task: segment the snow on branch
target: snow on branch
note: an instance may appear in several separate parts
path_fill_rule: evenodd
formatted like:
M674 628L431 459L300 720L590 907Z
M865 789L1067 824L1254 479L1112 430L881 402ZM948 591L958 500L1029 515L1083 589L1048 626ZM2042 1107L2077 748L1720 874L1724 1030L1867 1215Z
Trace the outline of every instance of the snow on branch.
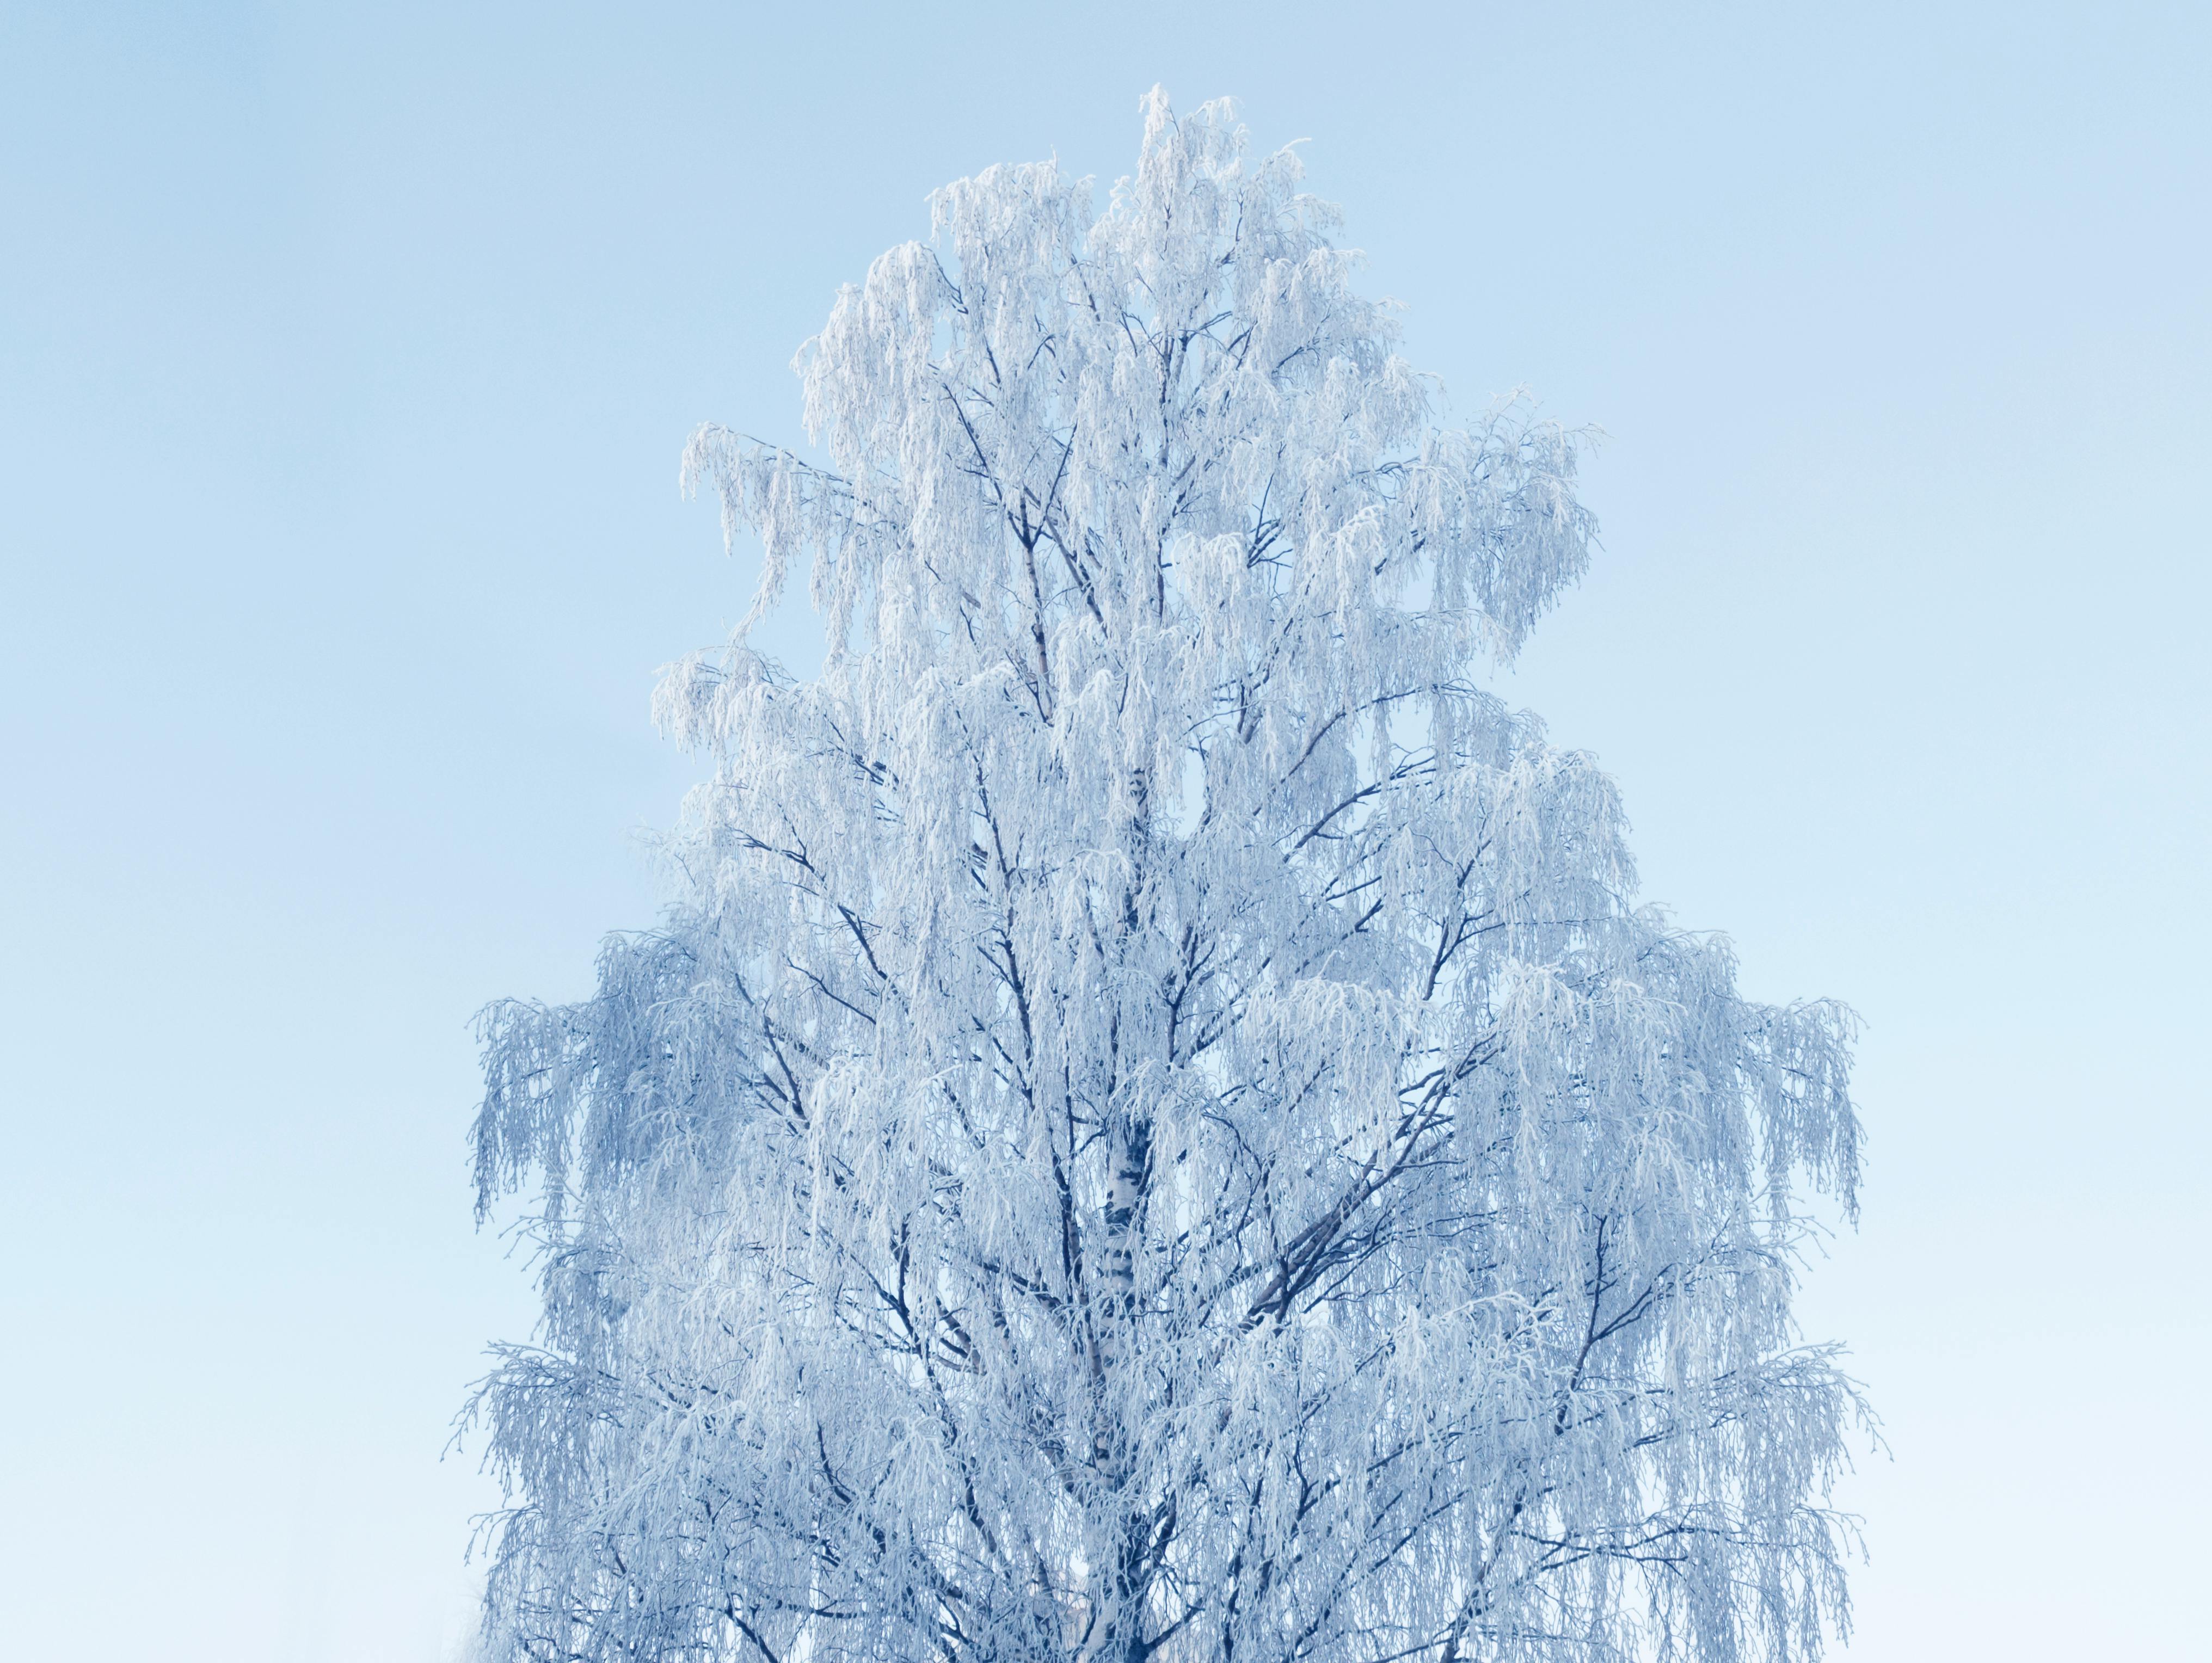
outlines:
M1177 118L1153 95L1137 169L1104 202L1050 164L991 169L932 198L932 236L882 256L799 354L808 453L702 428L683 469L765 561L739 639L668 672L656 718L712 765L668 848L677 894L657 931L610 940L590 999L487 1012L478 1206L522 1196L545 1302L536 1344L502 1351L474 1407L512 1502L493 1526L485 1643L500 1659L1310 1660L1811 1658L1844 1618L1849 1524L1825 1503L1860 1402L1829 1349L1797 1344L1790 1313L1808 1189L1855 1203L1849 1013L1744 1000L1728 948L1641 906L1611 782L1480 686L1585 567L1595 529L1574 485L1581 440L1513 402L1450 429L1286 152L1254 160L1225 106ZM832 647L822 675L795 681L744 639L803 561Z

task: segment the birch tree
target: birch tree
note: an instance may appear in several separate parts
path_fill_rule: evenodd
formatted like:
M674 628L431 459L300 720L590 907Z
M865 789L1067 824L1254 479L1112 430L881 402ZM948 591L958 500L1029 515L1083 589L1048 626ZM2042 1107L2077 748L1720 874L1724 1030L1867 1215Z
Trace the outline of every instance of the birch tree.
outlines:
M765 555L750 625L803 566L830 643L819 676L798 680L738 635L666 675L657 719L712 768L666 844L674 898L657 929L610 938L581 1004L501 1003L482 1017L487 1089L475 1133L479 1210L520 1206L541 1252L543 1323L534 1344L503 1348L472 1406L510 1502L491 1524L485 1643L498 1659L991 1662L1811 1658L1844 1617L1849 1523L1826 1504L1858 1405L1829 1347L1799 1341L1790 1303L1815 1196L1849 1211L1858 1171L1844 1010L1740 997L1729 947L1638 903L1614 786L1485 685L1588 560L1594 525L1574 493L1578 439L1513 404L1451 428L1287 152L1255 158L1224 106L1179 119L1152 94L1136 169L1103 202L1050 164L992 168L931 198L931 237L882 255L799 354L808 454L704 428L684 472Z

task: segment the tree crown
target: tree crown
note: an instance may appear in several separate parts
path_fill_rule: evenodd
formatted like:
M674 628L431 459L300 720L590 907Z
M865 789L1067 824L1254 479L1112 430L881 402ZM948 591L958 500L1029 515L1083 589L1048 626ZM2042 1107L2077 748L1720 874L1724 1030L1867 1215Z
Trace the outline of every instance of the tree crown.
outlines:
M671 847L678 893L660 930L610 941L591 1000L488 1011L478 1201L535 1181L546 1315L539 1347L508 1349L477 1403L517 1502L498 1525L486 1633L520 1657L1146 1659L1811 1655L1843 1610L1843 1522L1822 1502L1856 1397L1823 1348L1796 1345L1788 1315L1805 1184L1852 1199L1857 1151L1843 1011L1741 999L1727 948L1639 907L1611 783L1479 684L1585 564L1594 525L1574 495L1575 437L1511 404L1449 430L1384 307L1361 299L1289 152L1251 162L1224 106L1179 120L1153 95L1137 170L1093 216L1088 186L1047 166L993 169L932 198L934 238L882 256L798 360L820 462L704 428L684 468L766 551L751 623L805 558L833 649L820 677L800 683L739 640L671 671L659 718L714 762Z

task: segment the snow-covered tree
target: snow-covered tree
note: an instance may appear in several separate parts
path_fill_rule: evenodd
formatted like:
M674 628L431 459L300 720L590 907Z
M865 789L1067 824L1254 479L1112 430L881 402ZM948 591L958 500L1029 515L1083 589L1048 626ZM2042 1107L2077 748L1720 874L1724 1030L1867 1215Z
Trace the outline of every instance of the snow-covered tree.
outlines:
M1178 120L1152 95L1138 167L1104 205L1050 165L994 168L933 197L933 237L883 255L799 359L816 460L706 428L684 469L766 552L755 618L805 558L830 645L821 675L801 682L738 639L668 675L658 716L714 767L666 847L676 896L659 929L610 939L588 1000L490 1009L477 1150L480 1207L520 1192L544 1254L538 1343L505 1349L475 1405L512 1504L493 1524L485 1636L495 1656L553 1660L1313 1660L1813 1657L1844 1612L1848 1523L1825 1505L1857 1400L1826 1348L1796 1342L1790 1307L1811 1193L1850 1208L1857 1172L1844 1011L1740 998L1728 947L1638 905L1613 786L1481 684L1584 565L1593 525L1572 491L1577 440L1509 404L1464 432L1437 425L1434 387L1397 355L1392 311L1364 299L1288 152L1254 161L1223 106Z

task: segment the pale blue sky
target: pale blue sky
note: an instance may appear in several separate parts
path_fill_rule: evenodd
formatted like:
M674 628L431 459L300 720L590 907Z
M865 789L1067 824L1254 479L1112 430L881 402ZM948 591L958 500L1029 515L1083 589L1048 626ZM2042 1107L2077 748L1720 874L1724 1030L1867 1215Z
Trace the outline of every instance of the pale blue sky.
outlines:
M466 1515L489 1498L471 1461L437 1457L484 1339L527 1327L521 1271L471 1228L462 1138L475 1096L468 1016L492 996L580 992L599 933L652 917L633 831L667 822L689 772L646 719L653 667L723 633L752 576L674 486L679 446L702 419L796 436L790 353L877 251L925 230L924 193L990 162L1048 155L1108 181L1133 159L1141 92L1237 95L1261 145L1306 137L1314 188L1343 203L1374 288L1407 301L1408 351L1470 411L1516 383L1611 435L1587 477L1607 546L1589 581L1540 631L1511 688L1623 782L1650 895L1736 938L1754 992L1839 995L1868 1018L1860 1081L1871 1142L1865 1223L1813 1277L1808 1327L1850 1341L1894 1446L1850 1487L1872 1546L1852 1659L2201 1658L2212 1474L2206 1274L2212 701L2207 650L2212 13L2202 6L45 6L0 3L0 1114L4 1115L0 1651L25 1659L319 1663L447 1659L467 1617Z

